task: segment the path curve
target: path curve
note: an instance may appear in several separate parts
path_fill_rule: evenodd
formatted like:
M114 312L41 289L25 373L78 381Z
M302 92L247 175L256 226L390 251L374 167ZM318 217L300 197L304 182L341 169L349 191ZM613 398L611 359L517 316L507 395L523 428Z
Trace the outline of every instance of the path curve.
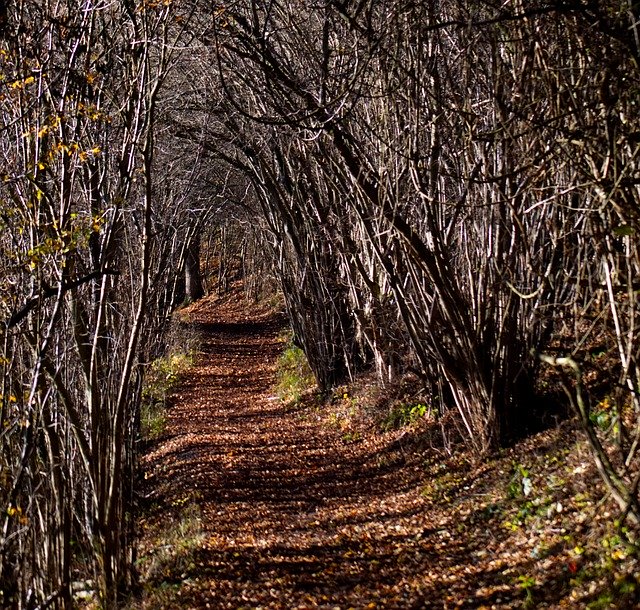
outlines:
M186 529L183 543L174 541L166 566L157 567L151 583L156 589L166 587L165 608L363 609L476 607L471 599L468 606L448 603L445 588L458 589L476 588L469 581L477 580L469 555L483 550L456 540L450 513L438 510L423 496L424 463L388 436L373 434L355 442L345 439L345 433L312 407L289 409L273 395L276 361L284 346L280 337L284 324L283 316L263 311L248 312L244 299L234 295L214 304L205 300L188 310L203 339L200 357L174 398L165 437L143 457L144 491L149 507L143 526L143 538L153 541L153 533L178 527L185 514L197 515L197 532ZM142 564L148 564L162 551L142 548Z

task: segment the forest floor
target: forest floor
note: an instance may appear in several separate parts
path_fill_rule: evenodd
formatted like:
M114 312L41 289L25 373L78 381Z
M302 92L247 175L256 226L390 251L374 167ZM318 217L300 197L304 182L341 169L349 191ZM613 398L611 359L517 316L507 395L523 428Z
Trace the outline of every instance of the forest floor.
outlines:
M597 482L586 448L572 422L562 422L481 463L458 447L443 447L439 426L421 411L397 428L382 430L373 405L377 397L365 385L340 388L323 402L309 394L296 402L283 402L275 393L278 360L285 347L283 315L254 307L236 292L223 298L206 298L181 313L199 333L201 342L197 359L174 393L164 432L150 444L143 458L140 493L144 498L138 565L143 586L130 608L374 609L407 608L633 608L640 588L640 572L634 533L614 523L615 512Z

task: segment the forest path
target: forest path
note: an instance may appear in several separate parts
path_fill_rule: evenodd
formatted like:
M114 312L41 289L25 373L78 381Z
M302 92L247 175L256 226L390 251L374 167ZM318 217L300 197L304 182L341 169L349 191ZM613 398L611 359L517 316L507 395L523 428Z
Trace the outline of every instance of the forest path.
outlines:
M273 395L277 360L284 347L280 334L285 325L282 316L255 310L237 295L221 300L205 300L189 308L190 319L202 334L201 354L175 396L165 435L143 456L144 492L149 504L143 524L139 563L154 596L135 607L194 608L309 608L479 608L478 591L484 578L500 581L499 564L487 567L486 531L471 539L459 537L460 517L444 490L437 504L424 495L425 456L404 449L402 436L371 434L352 440L313 406L287 408ZM461 494L468 464L449 464L452 489ZM509 607L510 592L495 589L482 601ZM513 607L520 607L522 591L511 589ZM495 547L505 543L491 534L491 544Z

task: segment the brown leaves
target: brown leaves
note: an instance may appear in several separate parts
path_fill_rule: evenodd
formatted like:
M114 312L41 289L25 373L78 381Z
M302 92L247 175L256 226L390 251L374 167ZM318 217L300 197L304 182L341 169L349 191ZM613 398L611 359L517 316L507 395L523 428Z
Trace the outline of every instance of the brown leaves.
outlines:
M275 359L280 348L276 325L263 315L253 327L241 303L231 302L216 310L199 303L191 314L196 323L207 330L201 356L175 400L167 438L145 456L146 493L156 502L147 514L141 556L161 547L169 520L178 521L196 506L200 531L190 534L195 543L181 546L173 567L165 562L162 574L148 577L153 588L141 607L236 608L519 608L533 603L566 608L598 596L606 581L589 537L595 506L584 493L579 455L556 457L557 445L568 446L560 431L549 432L491 462L476 464L461 453L445 460L432 449L406 451L408 439L393 444L400 432L380 435L352 419L350 427L362 437L358 443L344 443L344 431L321 416L314 405L291 410L271 398ZM618 540L611 538L611 561L617 575L633 561ZM534 488L525 497L520 486L511 486L515 465L525 463ZM585 582L598 568L601 582L590 592Z

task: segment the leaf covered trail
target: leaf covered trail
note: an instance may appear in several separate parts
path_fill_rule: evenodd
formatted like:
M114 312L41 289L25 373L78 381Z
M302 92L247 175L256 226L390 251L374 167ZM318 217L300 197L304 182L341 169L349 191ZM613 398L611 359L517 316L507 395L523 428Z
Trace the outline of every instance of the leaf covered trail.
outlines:
M561 592L570 575L555 555L543 568L547 584L521 579L541 566L521 545L532 548L537 543L499 525L501 507L485 484L488 465L473 467L464 459L448 458L432 450L415 451L400 432L381 434L372 432L352 441L314 405L287 409L274 395L276 361L284 346L280 337L285 320L267 312L248 312L246 303L237 296L213 304L205 300L189 308L190 318L202 334L202 349L195 366L179 388L170 411L167 432L144 456L144 492L149 504L142 526L140 562L155 596L142 607L191 608L309 608L519 608L536 593L539 607L571 607ZM429 473L442 475L441 479L428 479Z

